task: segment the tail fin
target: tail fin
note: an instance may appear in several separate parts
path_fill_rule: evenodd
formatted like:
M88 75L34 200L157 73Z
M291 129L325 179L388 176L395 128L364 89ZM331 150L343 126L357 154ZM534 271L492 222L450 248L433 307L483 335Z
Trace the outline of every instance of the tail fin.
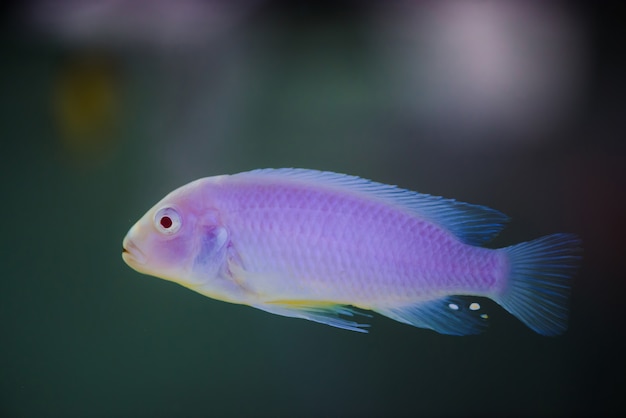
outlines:
M552 336L562 334L567 329L568 307L568 301L570 290L570 279L575 272L580 260L581 240L572 234L555 234L501 249L509 255L510 273L507 287L494 300L536 332L543 335Z

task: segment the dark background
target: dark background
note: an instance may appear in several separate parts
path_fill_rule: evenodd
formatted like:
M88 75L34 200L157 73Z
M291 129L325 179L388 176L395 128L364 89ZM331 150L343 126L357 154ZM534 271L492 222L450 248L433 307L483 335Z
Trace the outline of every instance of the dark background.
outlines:
M0 219L2 226L0 297L0 417L97 416L552 416L623 415L626 411L626 367L624 335L624 269L626 194L624 24L616 3L514 2L309 1L41 1L3 3L0 39ZM496 305L486 302L492 323L484 335L465 337L444 336L374 316L371 334L364 335L211 300L169 282L140 275L122 263L121 241L131 224L170 190L199 177L286 165L350 173L419 191L493 207L511 216L513 222L490 246L504 246L556 232L574 232L584 240L584 261L573 283L569 331L557 338L540 337Z

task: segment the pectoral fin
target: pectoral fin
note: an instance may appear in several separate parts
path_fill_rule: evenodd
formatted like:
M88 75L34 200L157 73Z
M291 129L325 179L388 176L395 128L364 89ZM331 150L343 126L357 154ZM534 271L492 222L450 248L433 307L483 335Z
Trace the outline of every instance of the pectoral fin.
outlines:
M304 301L282 300L255 305L253 306L259 309L275 314L283 316L305 319L329 325L335 327L358 332L367 333L367 328L370 324L363 324L343 318L342 316L353 317L356 315L367 317L371 316L359 311L350 306L332 303L328 303L316 301Z

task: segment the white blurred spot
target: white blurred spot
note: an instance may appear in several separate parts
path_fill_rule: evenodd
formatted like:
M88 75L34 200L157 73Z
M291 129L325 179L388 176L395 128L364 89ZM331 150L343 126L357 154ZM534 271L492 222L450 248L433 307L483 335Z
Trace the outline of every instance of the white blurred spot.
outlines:
M454 310L458 310L459 308L459 306L457 304L451 303L448 305L450 309Z
M482 314L479 316L483 319L488 319L488 315L486 314Z
M567 115L581 90L584 44L580 26L566 7L542 2L486 0L482 1L441 0L434 2L400 2L394 13L387 13L383 19L383 46L389 55L390 67L397 89L396 94L404 101L407 117L419 124L424 124L444 131L447 135L435 136L448 141L472 140L472 146L490 139L500 141L528 140L539 131L549 128ZM501 134L490 136L484 133L496 131Z
M34 0L27 11L31 21L45 31L53 34L68 42L82 44L132 45L137 44L163 46L199 46L215 37L251 11L260 0L232 0L226 1L212 0Z
M474 302L475 303L471 303L469 307L470 310L475 311L480 309L480 305L479 304Z

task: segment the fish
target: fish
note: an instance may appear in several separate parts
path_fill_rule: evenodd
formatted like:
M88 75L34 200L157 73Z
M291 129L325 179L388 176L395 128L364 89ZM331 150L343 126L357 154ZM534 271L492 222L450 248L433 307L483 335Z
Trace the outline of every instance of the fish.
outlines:
M581 260L582 241L573 233L557 233L507 247L491 249L484 246L502 230L509 219L503 213L487 207L416 192L350 175L300 168L277 168L200 178L172 191L150 209L132 226L123 240L122 259L138 272L174 282L213 299L249 306L278 315L309 320L352 331L368 332L371 311L402 323L448 335L479 334L487 326L489 315L480 308L480 298L491 299L538 334L549 336L561 335L567 328L571 280Z

